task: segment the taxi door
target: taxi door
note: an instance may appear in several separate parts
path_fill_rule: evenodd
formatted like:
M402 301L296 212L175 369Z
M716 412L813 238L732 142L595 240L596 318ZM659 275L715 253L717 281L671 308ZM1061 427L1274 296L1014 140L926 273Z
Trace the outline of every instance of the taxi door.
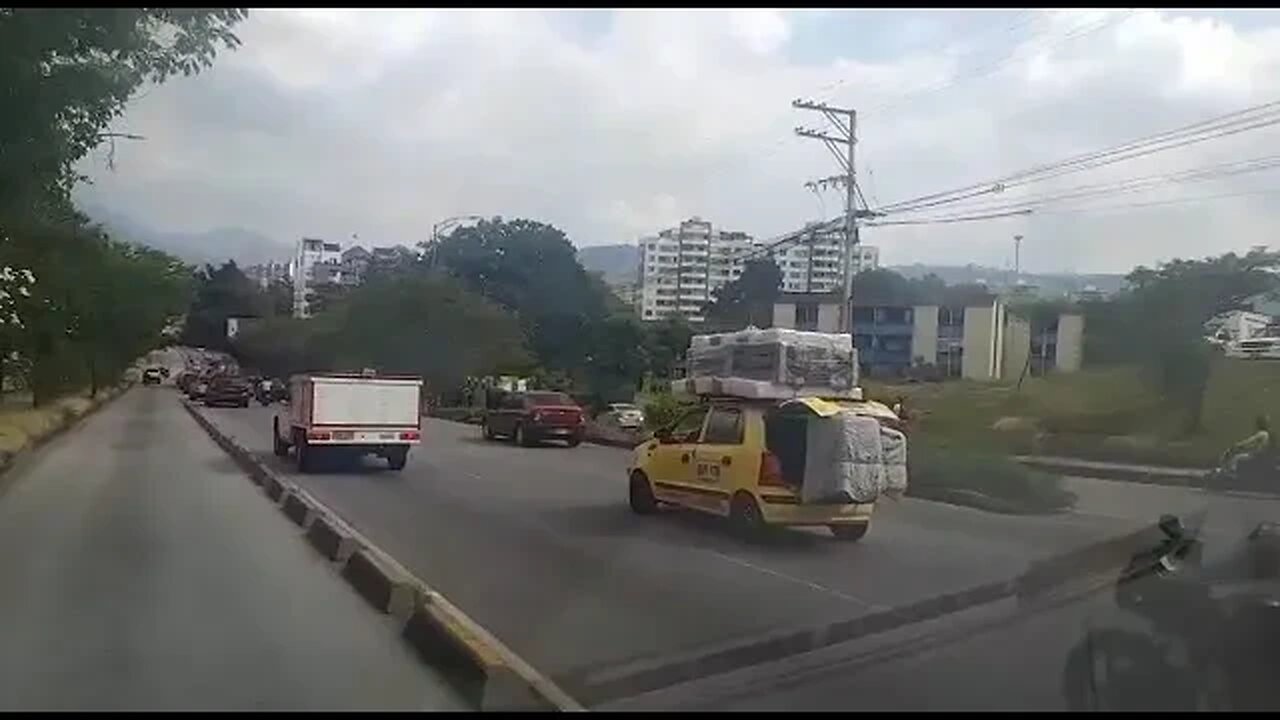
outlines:
M677 420L664 440L655 439L650 441L649 460L647 466L656 496L661 499L686 504L686 498L682 488L692 483L694 478L694 453L708 411L707 407L698 407L687 412Z
M753 450L748 440L748 416L745 408L729 406L717 406L712 408L706 421L701 439L695 451L694 490L699 497L699 507L721 514L728 514L731 495L735 490L749 484L745 479L753 479L758 472L758 449Z

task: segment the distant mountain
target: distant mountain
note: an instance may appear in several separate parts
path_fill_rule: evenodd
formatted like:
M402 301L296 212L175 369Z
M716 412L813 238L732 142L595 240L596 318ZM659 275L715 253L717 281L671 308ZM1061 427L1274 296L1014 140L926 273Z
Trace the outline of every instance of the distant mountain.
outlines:
M1124 288L1124 274L1023 273L1020 278L1025 284L1038 286L1040 296L1053 297L1091 287L1104 293L1112 293ZM1013 271L970 264L963 266L931 265L917 263L909 265L891 266L887 268L909 278L919 278L933 273L949 285L985 282L991 285L1003 285L1012 278Z
M256 232L236 227L219 228L197 233L166 232L157 230L126 215L110 211L98 206L82 204L81 210L93 220L103 225L114 238L146 245L169 253L189 263L200 265L206 263L219 264L230 259L242 266L274 261L286 261L292 252L290 247Z
M622 244L584 247L578 249L578 260L587 271L601 273L606 282L613 284L636 282L639 263L639 249L636 245Z

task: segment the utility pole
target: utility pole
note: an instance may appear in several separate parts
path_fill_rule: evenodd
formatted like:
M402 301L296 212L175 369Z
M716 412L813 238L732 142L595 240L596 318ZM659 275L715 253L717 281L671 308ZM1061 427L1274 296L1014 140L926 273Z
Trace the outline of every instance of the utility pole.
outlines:
M867 209L859 210L856 201L858 190L856 182L855 157L857 115L856 110L831 106L827 104L797 99L791 104L794 108L822 113L836 134L799 127L795 127L795 133L802 137L821 140L836 160L843 173L808 183L807 187L843 186L845 190L845 223L842 255L843 299L841 317L841 327L846 332L852 333L852 255L859 243L857 217L875 215Z

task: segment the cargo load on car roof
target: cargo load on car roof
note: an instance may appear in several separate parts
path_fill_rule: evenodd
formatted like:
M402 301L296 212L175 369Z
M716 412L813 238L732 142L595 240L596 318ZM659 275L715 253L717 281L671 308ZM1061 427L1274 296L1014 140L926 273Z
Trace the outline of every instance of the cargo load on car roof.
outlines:
M810 332L779 328L763 329L750 327L736 332L693 336L689 347L687 377L673 382L673 391L702 395L724 395L748 398L777 399L811 396L859 400L863 397L858 382L856 351L850 334Z

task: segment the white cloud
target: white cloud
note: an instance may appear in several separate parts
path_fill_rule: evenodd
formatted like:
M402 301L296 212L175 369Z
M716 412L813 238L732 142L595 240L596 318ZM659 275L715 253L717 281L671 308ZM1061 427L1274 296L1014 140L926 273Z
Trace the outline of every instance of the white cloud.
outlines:
M788 61L788 47L815 40L797 34L794 16L778 12L620 11L587 43L556 12L410 11L254 11L240 30L244 46L196 78L178 78L139 97L119 124L149 139L117 147L114 173L105 172L100 153L87 164L96 180L82 195L160 228L195 231L236 224L288 242L305 233L378 242L418 242L434 220L460 213L523 215L556 223L581 244L626 242L694 213L766 237L798 226L818 213L804 180L836 172L822 146L792 137L791 126L822 121L789 108L795 96L823 97L861 107L859 158L865 185L883 202L961 185L1203 119L1280 95L1278 30L1242 27L1209 18L1143 11L1094 32L1071 35L1106 15L1060 12L1037 16L1023 40L1008 32L985 32L961 52L925 48L897 58L871 60L856 53L861 37L832 42L829 63ZM1178 254L1208 254L1265 242L1275 215L1263 195L1248 198L1105 213L1051 215L978 224L867 229L863 241L881 245L887 262L1005 262L1014 232L1025 233L1024 265L1034 269L1118 270ZM1265 154L1276 134L1260 131L1030 188L1033 193ZM1262 187L1266 176L1114 198L1114 204L1196 196ZM824 199L829 214L841 206L834 193Z

